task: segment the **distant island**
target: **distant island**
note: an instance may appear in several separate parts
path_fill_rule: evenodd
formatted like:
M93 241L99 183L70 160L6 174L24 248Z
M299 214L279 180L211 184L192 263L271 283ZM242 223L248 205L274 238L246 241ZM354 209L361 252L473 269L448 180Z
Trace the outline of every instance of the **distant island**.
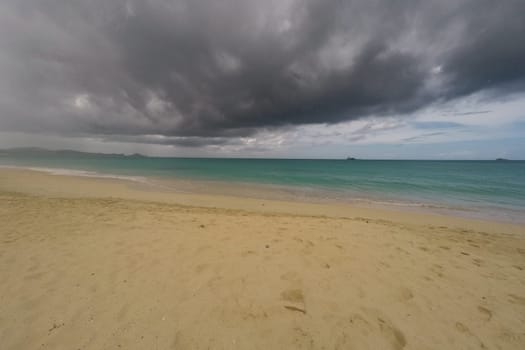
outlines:
M509 161L509 159L501 158L497 158L496 161Z
M347 157L346 161L347 160L356 160L356 158L352 157Z
M99 153L87 152L71 150L52 150L43 148L35 147L19 147L21 148L0 149L0 156L32 157L45 156L58 156L81 157L122 157L141 158L145 158L149 156L147 156L137 153L130 154L114 153Z
M148 157L139 153L132 153L134 154L126 155L124 156L128 157L143 158L144 158Z

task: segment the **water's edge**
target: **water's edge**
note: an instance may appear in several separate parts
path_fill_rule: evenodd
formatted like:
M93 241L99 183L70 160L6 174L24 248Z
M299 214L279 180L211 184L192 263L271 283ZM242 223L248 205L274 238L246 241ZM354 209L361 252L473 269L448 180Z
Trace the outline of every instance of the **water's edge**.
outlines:
M145 185L154 190L165 192L192 194L218 195L269 200L293 201L330 204L330 203L355 205L376 208L427 213L516 224L525 224L525 210L493 207L488 206L482 207L469 207L436 201L419 201L403 198L380 197L362 192L350 192L341 190L300 186L222 180L196 179L175 176L165 177L143 175L137 176L116 174L105 172L65 168L4 165L0 165L0 169L12 169L36 171L58 176L86 177L124 181Z

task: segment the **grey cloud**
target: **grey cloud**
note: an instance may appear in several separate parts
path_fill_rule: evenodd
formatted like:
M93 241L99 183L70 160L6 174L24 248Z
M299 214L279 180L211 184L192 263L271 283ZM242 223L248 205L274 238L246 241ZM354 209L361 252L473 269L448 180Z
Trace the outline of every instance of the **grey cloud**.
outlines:
M443 129L460 128L465 126L464 124L453 122L445 122L438 121L434 122L415 122L411 124L418 129Z
M100 135L109 140L131 140L135 142L195 146L228 144L234 138L249 136L262 130L317 123L334 123L368 117L410 113L428 105L488 90L494 97L525 90L525 20L525 1L515 0L490 1L486 0L402 1L374 0L350 1L328 0L287 1L225 0L150 0L146 1L104 0L0 0L0 127L2 131Z
M431 137L436 136L444 135L446 133L444 132L435 132L431 133L427 133L415 136L402 139L403 142L417 142L425 140Z
M241 139L237 138L225 137L166 137L150 135L113 135L109 136L98 137L105 142L118 142L125 143L144 144L161 145L174 146L191 147L214 146L239 145L242 144Z
M467 115L471 115L486 114L491 112L493 112L489 110L485 110L483 111L473 111L457 113L454 113L454 115L459 115L457 116L463 115L463 116Z
M478 115L485 114L493 112L492 110L481 110L467 111L463 111L461 112L454 109L450 110L446 110L442 112L443 116L461 116Z
M360 141L365 139L369 136L391 130L397 129L404 126L406 124L401 120L392 120L387 123L377 123L377 119L376 121L372 121L368 122L364 125L356 130L352 131L346 138L349 142L355 142Z
M501 90L496 89L502 85L515 84L508 88L524 89L525 66L521 63L525 57L525 44L523 39L525 32L525 2L521 0L507 0L495 2L488 0L475 1L472 5L467 3L461 6L459 14L462 18L464 28L462 32L464 39L460 45L444 56L445 61L444 68L450 79L449 89L452 96L471 93L484 89L496 88L495 93L506 92L505 88Z

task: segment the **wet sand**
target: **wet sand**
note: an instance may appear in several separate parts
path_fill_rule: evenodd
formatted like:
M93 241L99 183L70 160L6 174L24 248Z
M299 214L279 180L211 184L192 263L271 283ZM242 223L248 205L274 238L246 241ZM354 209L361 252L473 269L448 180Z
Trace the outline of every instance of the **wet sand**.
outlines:
M0 338L3 349L377 349L525 349L525 226L444 216L338 204L320 204L214 195L168 192L143 184L120 180L58 176L31 171L1 169L0 176Z

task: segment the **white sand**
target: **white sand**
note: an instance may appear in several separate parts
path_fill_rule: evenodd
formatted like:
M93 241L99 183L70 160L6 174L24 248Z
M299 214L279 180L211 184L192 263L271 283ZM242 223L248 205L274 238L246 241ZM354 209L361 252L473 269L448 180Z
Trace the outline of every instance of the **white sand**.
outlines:
M325 205L203 195L162 193L124 181L52 175L28 171L2 169L0 173L0 338L2 349L390 349L525 349L525 230L522 226L340 205Z

